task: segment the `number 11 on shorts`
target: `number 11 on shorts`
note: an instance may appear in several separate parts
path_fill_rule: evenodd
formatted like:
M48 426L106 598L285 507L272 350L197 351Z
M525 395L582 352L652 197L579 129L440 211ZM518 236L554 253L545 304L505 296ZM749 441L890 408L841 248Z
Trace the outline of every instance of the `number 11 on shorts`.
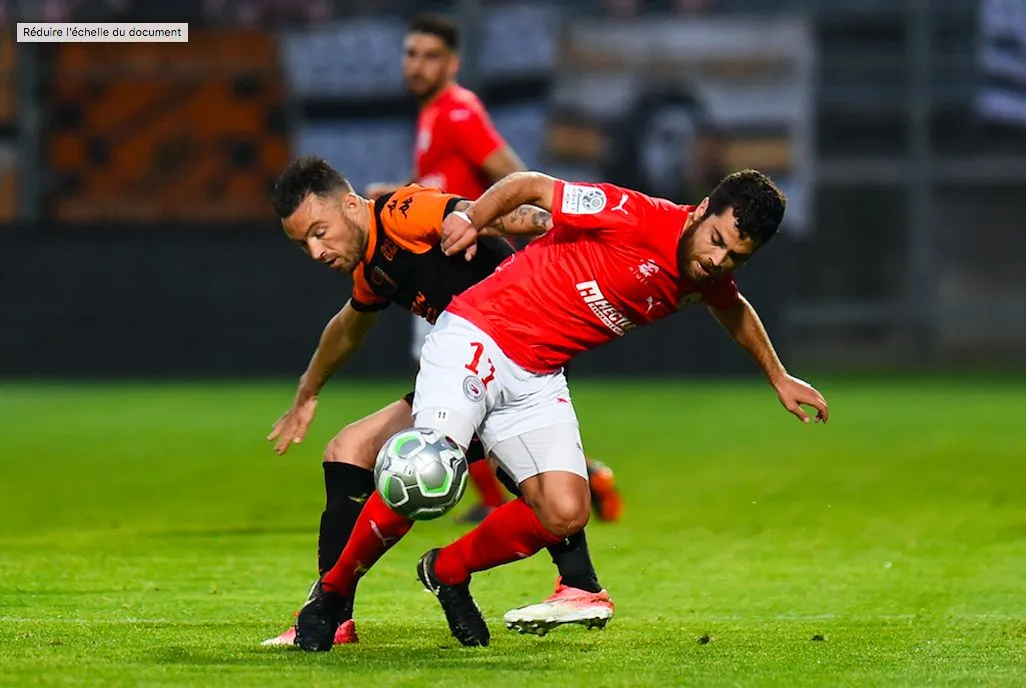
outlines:
M466 364L465 368L475 375L481 378L481 382L486 386L494 379L495 367L489 358L486 362L490 370L486 376L482 377L479 368L484 351L484 345L479 342L471 342L471 346L474 351L473 356L470 363Z

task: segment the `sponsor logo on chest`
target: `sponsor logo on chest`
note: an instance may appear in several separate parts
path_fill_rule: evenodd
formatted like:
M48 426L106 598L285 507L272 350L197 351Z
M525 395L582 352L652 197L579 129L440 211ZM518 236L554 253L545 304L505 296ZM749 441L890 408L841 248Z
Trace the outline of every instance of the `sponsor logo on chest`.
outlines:
M602 323L618 336L622 336L638 326L610 303L602 293L597 282L593 280L579 283L575 285L584 301Z

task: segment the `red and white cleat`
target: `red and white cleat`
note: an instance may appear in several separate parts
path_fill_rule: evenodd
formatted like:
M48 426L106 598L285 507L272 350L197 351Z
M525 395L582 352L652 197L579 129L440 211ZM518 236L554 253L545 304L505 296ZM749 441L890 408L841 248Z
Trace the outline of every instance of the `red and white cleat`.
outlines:
M614 605L609 595L604 589L596 593L566 586L558 581L554 594L541 603L530 605L509 611L503 616L507 629L543 636L556 627L567 624L579 624L591 628L604 628L612 617L614 612Z
M343 622L336 631L334 638L334 645L358 643L358 636L354 620L350 619ZM268 639L262 642L261 645L266 647L281 646L295 646L296 627L292 626L276 637Z

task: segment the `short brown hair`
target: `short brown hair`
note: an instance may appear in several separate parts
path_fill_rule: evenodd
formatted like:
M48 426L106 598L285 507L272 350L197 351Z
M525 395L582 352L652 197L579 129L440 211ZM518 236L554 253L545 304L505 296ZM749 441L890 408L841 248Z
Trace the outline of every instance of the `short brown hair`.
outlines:
M326 196L340 189L352 194L353 189L348 180L323 159L315 156L307 156L298 158L287 165L276 181L273 192L273 201L276 212L281 219L289 218L309 194Z

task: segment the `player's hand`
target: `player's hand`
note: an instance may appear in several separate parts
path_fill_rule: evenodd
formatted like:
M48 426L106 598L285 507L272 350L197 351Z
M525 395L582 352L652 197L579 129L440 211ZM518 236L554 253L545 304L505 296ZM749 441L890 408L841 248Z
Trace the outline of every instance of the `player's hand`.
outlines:
M471 260L476 253L479 230L464 218L462 213L452 212L444 220L442 226L441 245L445 255L451 256L463 251L467 261Z
M317 404L317 396L301 389L297 394L291 408L276 421L266 440L275 442L274 449L278 455L284 455L291 444L297 444L302 441L315 416Z
M367 198L371 200L376 200L380 197L396 190L396 185L387 183L372 183L365 187L364 193Z
M801 406L809 406L817 410L815 421L826 423L829 417L829 411L827 403L821 393L810 385L802 380L787 374L784 378L774 384L780 403L791 413L804 423L809 423L809 416Z

